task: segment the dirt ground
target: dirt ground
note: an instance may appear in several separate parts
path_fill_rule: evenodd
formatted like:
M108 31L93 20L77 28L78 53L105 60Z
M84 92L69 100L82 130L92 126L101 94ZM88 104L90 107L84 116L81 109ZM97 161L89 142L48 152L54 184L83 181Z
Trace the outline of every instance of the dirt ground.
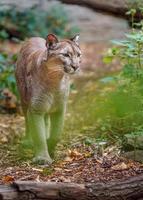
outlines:
M12 146L6 145L2 145L0 148L0 155L1 159L0 164L0 184L6 184L18 180L32 180L40 182L41 181L68 182L72 182L81 183L102 181L107 182L113 180L117 180L126 179L129 177L141 174L143 173L143 165L139 163L123 158L116 154L109 151L113 148L115 152L115 147L108 148L103 155L97 154L95 146L90 146L80 143L65 150L59 150L60 157L56 160L55 160L53 164L49 166L45 166L35 165L29 160L31 155L32 158L32 153L30 149L25 149L21 150L18 144Z
M87 116L82 114L83 108L81 107L80 98L78 102L78 96L87 104L89 103L84 100L84 95L86 90L91 90L92 95L91 102L93 97L93 91L95 91L96 86L96 82L89 77L79 80L80 84L73 90L71 92L66 116L64 133L62 138L56 149L56 156L53 164L41 166L37 164L32 164L33 152L32 146L23 146L21 138L24 134L24 120L23 116L16 114L10 115L6 114L0 115L0 184L5 184L10 183L16 180L25 180L44 181L67 182L73 182L80 183L102 181L107 182L111 180L119 180L138 175L143 173L143 164L124 158L120 156L120 147L111 144L104 147L104 144L100 146L93 140L96 134L94 127L94 118L92 123L87 121ZM75 102L79 107L75 106Z

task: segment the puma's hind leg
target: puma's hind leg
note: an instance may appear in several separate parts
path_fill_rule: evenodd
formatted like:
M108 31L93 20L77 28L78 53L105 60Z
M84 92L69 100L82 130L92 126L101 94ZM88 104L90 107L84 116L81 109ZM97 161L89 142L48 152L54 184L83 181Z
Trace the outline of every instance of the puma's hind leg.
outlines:
M24 107L25 106L21 106L23 107L23 110L25 121L25 134L22 140L22 145L24 148L27 147L28 147L28 148L33 146L32 138L30 132L29 126L27 113L27 109L25 108Z
M22 141L22 145L25 147L32 147L33 145L32 137L31 136L29 127L28 118L29 117L25 116L25 135Z

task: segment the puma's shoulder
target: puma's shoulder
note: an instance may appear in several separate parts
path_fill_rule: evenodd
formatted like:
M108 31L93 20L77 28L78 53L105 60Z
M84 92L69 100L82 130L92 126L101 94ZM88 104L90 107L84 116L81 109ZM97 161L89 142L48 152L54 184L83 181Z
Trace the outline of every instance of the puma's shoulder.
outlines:
M33 37L24 42L18 56L15 73L17 82L20 89L20 91L23 101L26 102L31 95L31 85L32 73L35 72L36 72L36 68L38 68L41 64L41 62L45 59L47 55L46 46L45 47L46 40L42 38L38 37Z
M32 69L32 67L36 67L40 65L43 60L46 59L47 54L46 51L46 44L45 46L46 41L45 39L38 37L33 37L23 43L22 47L20 51L16 65L17 71L17 73L21 73L19 72L25 70L28 75Z

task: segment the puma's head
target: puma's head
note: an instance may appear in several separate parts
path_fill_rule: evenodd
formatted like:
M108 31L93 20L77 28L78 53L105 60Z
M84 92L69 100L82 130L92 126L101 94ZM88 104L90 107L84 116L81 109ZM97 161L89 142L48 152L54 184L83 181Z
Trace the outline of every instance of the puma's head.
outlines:
M46 39L46 45L48 53L48 57L54 57L58 59L62 62L63 66L63 70L67 73L72 74L78 71L80 66L81 60L81 52L78 41L79 39L79 35L77 35L71 39L59 40L55 35L51 34L49 34Z

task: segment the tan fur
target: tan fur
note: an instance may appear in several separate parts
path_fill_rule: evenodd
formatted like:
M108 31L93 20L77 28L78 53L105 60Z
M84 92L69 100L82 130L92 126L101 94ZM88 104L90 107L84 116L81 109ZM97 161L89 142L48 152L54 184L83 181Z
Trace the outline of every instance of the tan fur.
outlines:
M16 70L15 73L18 87L20 94L22 106L24 112L27 128L26 126L27 133L31 135L37 152L37 160L46 160L46 156L49 163L50 161L50 157L46 146L45 135L47 131L47 121L49 116L51 120L51 137L50 141L49 146L58 138L57 134L62 130L63 119L65 111L67 96L68 98L69 80L69 74L74 72L79 67L80 61L80 48L74 40L65 40L59 41L52 33L47 41L42 38L37 37L29 39L23 45L19 54L16 66ZM54 147L57 142L56 140ZM42 120L46 120L45 122Z
M45 44L45 40L41 38L32 38L24 43L23 47L21 49L16 66L16 71L15 73L21 97L22 104L23 106L27 106L30 100L32 93L32 88L31 81L33 74L33 72L36 72L39 68L43 60L46 59L47 55L47 52Z
M47 49L45 45L47 41L42 38L36 37L25 42L20 52L20 54L17 62L16 73L16 78L18 83L22 104L26 109L32 96L32 91L33 87L32 82L37 82L35 84L45 85L50 90L57 85L58 85L58 81L60 81L64 74L63 70L59 66L63 64L61 63L60 59L52 58L48 60L47 59ZM73 48L72 45L71 41L67 40L63 40L61 43L61 47L59 47L65 49L65 43L63 42L67 42L71 44L69 45L71 46L67 47L73 49L73 55L76 47Z

